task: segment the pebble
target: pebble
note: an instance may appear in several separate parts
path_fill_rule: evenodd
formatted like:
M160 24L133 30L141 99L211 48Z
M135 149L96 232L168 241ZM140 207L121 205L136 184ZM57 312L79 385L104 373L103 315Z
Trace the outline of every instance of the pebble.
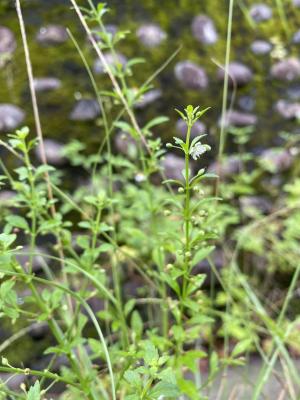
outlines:
M257 40L253 42L250 47L253 53L257 55L264 55L270 53L273 47L272 44L266 41L262 40Z
M174 72L175 72L175 76L180 83L181 83L183 87L187 89L200 90L206 88L208 85L208 78L206 73L204 69L200 67L196 64L190 61L183 61L176 64Z
M300 44L300 30L298 30L298 31L294 33L292 40L293 43L296 44Z
M224 121L224 125L227 127L232 126L240 127L245 126L255 125L257 123L257 119L256 115L250 113L246 113L234 110L230 110L232 111L228 111L225 115ZM220 117L219 124L220 126L221 124L221 119Z
M267 214L271 212L272 208L272 203L266 198L262 196L241 196L239 199L241 207L243 214L248 216L251 217L257 216L257 211L259 211L264 214Z
M243 111L250 112L254 109L255 105L255 100L253 97L249 96L243 96L238 99L238 104L239 106Z
M115 136L114 139L114 144L116 149L119 153L129 157L129 158L134 159L136 158L138 152L137 145L133 138L127 133L119 131Z
M12 54L15 50L17 45L16 44L15 36L11 30L3 26L0 26L0 57L5 54Z
M255 22L261 22L266 21L272 18L272 9L268 6L266 4L260 3L262 4L256 4L251 7L250 11L250 15Z
M34 78L34 87L36 92L52 91L53 90L59 89L61 86L61 82L59 79L52 77L43 77L41 78Z
M141 26L137 30L136 34L140 42L145 46L151 48L157 47L158 46L166 39L167 35L158 25L154 24L145 24Z
M43 143L44 143L45 152L47 161L50 165L60 166L66 163L66 160L63 154L63 144L54 140L50 139L44 139ZM39 161L40 162L42 163L42 161L40 153L40 145L38 145L35 149L35 155Z
M41 44L46 45L52 45L61 44L67 41L68 39L68 35L66 30L65 27L58 25L48 25L40 28L36 36L37 41Z
M161 164L164 176L168 179L182 180L183 176L181 171L185 169L185 163L184 159L175 155L170 153L165 156L161 162Z
M88 121L96 119L100 114L100 108L98 103L97 100L93 99L79 99L75 104L71 112L69 117L71 120L78 121Z
M105 54L104 52L104 57L109 67L113 67L119 64L121 64L123 68L125 66L127 62L127 58L122 54L118 52L114 54L110 52L106 52ZM93 69L96 74L103 74L105 73L105 69L100 59L98 58L94 63Z
M229 80L229 84L233 86L233 82L238 86L243 86L250 82L253 78L253 74L250 68L243 64L239 62L231 62L228 67ZM219 68L218 71L217 75L219 80L224 80L225 72L224 68Z
M279 80L288 81L292 81L300 77L300 62L297 58L293 57L291 57L286 59L279 61L271 67L271 76Z
M279 100L275 105L276 110L283 118L288 119L300 119L300 103L294 102L293 103L285 100Z
M218 38L218 34L215 27L214 23L211 18L205 15L198 15L193 19L192 24L192 31L193 35L197 40L203 44L207 45L211 45L217 42Z
M263 151L259 158L260 163L270 172L275 173L283 172L287 170L291 167L293 161L293 157L289 151L285 149L281 148L271 148Z
M0 104L0 132L8 132L13 131L24 121L25 115L24 111L23 111L18 107L14 105L10 104L9 104L4 103Z
M195 122L191 129L191 137L192 139L196 137L205 133L206 133L206 128L205 124L198 120L198 121ZM186 122L182 119L179 119L176 124L176 131L179 137L183 139L185 139L186 138L187 128Z
M223 158L221 165L218 161L213 162L210 166L209 165L208 171L219 175L221 179L222 178L225 178L234 176L234 175L239 173L242 167L242 162L239 156L233 155Z
M29 262L29 257L30 259L29 253L31 252L31 248L29 245L25 245L20 251L21 254L16 255L17 260L25 270L29 270L28 269L27 263ZM47 264L48 260L41 255L34 255L33 258L32 266L33 272L39 272L43 269L43 265ZM36 254L37 253L45 254L49 253L43 248L38 246L35 249Z
M142 109L146 107L157 100L162 97L162 91L159 89L152 89L142 95L139 100L134 104L135 108L140 109Z

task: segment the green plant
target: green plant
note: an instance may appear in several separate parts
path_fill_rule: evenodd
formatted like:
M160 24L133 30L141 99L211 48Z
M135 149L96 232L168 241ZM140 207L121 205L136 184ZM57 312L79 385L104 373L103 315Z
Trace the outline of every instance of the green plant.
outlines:
M185 139L176 137L165 147L183 155L183 170L179 179L165 179L162 164L166 151L162 140L154 134L157 127L168 122L166 117L158 116L140 126L137 119L135 105L150 88L157 71L137 88L131 86L131 76L142 60L133 58L123 67L118 61L116 48L128 34L123 31L114 36L107 32L103 20L109 10L103 3L96 6L89 1L90 9L81 8L72 0L72 4L112 84L112 90L100 90L89 64L73 33L69 33L89 76L101 110L104 139L92 153L81 141L72 141L65 146L64 155L72 166L79 169L87 181L83 184L65 185L64 173L49 165L42 150L43 164L37 165L32 153L37 144L43 147L43 136L39 120L38 104L32 91L38 141L26 126L0 142L15 160L0 159L2 187L15 191L13 200L3 207L0 240L0 318L11 328L22 327L0 345L2 358L1 373L25 375L27 379L18 392L9 388L9 376L0 385L0 398L41 399L50 394L53 386L59 383L63 389L60 398L109 399L129 400L173 398L208 399L220 372L226 374L227 368L246 364L248 355L253 351L259 352L263 365L252 399L258 399L279 357L283 365L287 384L285 389L293 399L299 377L288 349L299 345L296 336L297 320L289 315L299 276L298 256L299 222L299 180L295 171L286 183L283 208L262 217L262 211L244 213L236 204L244 195L257 196L264 188L264 178L273 173L246 150L252 128L231 129L242 168L225 179L209 172L204 167L210 146L202 143L205 134L191 139L193 125L208 111L190 105L178 113L187 125ZM37 326L48 326L50 343L45 343L43 356L49 356L47 368L38 370L25 358L11 363L11 349ZM278 304L273 304L269 296L270 272L288 271L292 277ZM115 152L111 137L121 131L130 149L127 156ZM32 88L32 72L20 2L17 2L30 84ZM265 287L261 289L259 273L248 271L260 261L267 265ZM229 10L228 38L225 65L229 64L233 4L231 0ZM222 124L219 151L219 162L227 162L224 153L226 131ZM218 389L217 399L228 395L225 374ZM103 54L108 48L116 57L114 64L108 64ZM226 111L228 76L224 83L223 116ZM289 136L285 147L290 150L296 146L297 141ZM222 265L218 270L215 259L218 250L222 255ZM213 196L217 178L220 197ZM208 373L203 373L199 363L207 364ZM55 366L59 359L64 359L63 365ZM92 306L95 299L99 307ZM174 57L170 57L161 69ZM93 34L101 41L95 41Z

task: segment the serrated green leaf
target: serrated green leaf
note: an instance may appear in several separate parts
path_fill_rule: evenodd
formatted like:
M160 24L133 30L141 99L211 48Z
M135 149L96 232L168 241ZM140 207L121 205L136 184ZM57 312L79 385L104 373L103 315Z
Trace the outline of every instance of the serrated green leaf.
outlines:
M215 248L215 246L207 246L209 247L200 248L202 249L198 250L192 259L191 264L192 267L196 265L200 262L208 257Z

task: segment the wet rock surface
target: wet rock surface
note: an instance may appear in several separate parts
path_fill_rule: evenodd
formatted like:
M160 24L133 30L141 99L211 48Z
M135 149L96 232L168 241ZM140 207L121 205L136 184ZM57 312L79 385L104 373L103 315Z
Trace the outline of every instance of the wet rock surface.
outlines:
M293 43L296 44L300 44L300 30L298 30L298 31L294 33L292 40Z
M191 129L191 138L194 138L199 135L206 133L206 126L199 120L195 122ZM185 121L181 119L179 119L176 124L176 132L179 137L185 140L187 131L187 126Z
M250 15L255 22L261 22L266 21L272 18L272 9L268 6L266 4L260 3L261 4L256 4L251 7L250 10Z
M52 77L43 77L41 78L34 78L34 87L36 92L42 92L54 90L59 89L61 86L61 82L59 79Z
M292 81L300 77L300 62L297 58L293 57L291 57L284 60L279 61L271 67L271 76L279 80L286 81Z
M228 67L229 80L229 84L235 84L238 86L243 86L250 82L253 78L253 74L250 68L244 64L240 62L231 62ZM224 69L220 68L219 69L217 75L218 79L220 80L224 80L225 73Z
M167 37L166 33L157 25L155 24L145 24L141 26L137 30L136 34L139 40L143 45L147 47L152 48L159 46L166 38Z
M243 96L238 99L238 104L239 106L243 111L250 112L254 109L255 105L255 100L253 97L249 96Z
M0 26L0 56L6 54L11 54L15 51L16 47L16 42L15 37L12 31L4 26Z
M187 89L200 90L206 88L208 85L208 78L205 70L196 64L190 61L184 61L177 63L174 70L176 79L180 82L183 87Z
M200 42L205 45L211 45L217 42L218 38L218 34L215 27L214 23L211 18L205 15L198 15L193 19L192 24L192 32L194 37Z
M251 217L258 213L256 212L258 211L264 214L267 214L271 212L272 208L272 204L266 197L260 196L243 196L239 198L241 209L244 215Z
M46 335L47 335L51 334L49 326L47 323L35 323L30 326L29 335L32 339L36 340L40 340L46 337Z
M0 206L4 204L8 204L15 198L16 194L16 192L9 190L0 190Z
M114 140L114 144L117 151L118 152L133 159L136 158L138 150L137 147L136 143L132 137L127 133L123 132L119 132L115 135Z
M217 161L214 162L209 166L208 171L219 175L221 179L222 178L225 178L233 176L235 174L239 173L242 167L242 163L239 157L235 155L231 156L229 156L223 159L221 164Z
M81 99L76 102L69 116L70 119L76 121L88 121L96 119L100 114L100 108L98 103L97 100L93 99Z
M167 154L164 158L161 163L162 170L164 175L165 175L166 179L171 179L182 180L183 177L181 171L184 170L185 164L185 163L184 159L177 156L173 154Z
M0 132L8 132L16 129L23 121L25 117L25 113L18 107L14 105L10 104L0 104Z
M112 24L107 24L109 25L105 25L105 29L106 33L112 35L110 36L114 37L118 31L118 27L117 26ZM98 28L100 29L95 28L97 29L93 29L92 34L93 38L98 42L102 42L103 41L102 34L102 29Z
M6 382L7 387L11 390L14 391L20 391L20 385L26 381L26 376L21 374L19 375L7 373L0 373L0 381L2 382Z
M40 44L45 45L54 45L61 44L67 41L68 39L68 35L65 27L58 25L48 25L40 28L36 36L36 39Z
M159 89L152 89L141 96L141 98L136 102L134 106L138 109L142 109L155 102L162 97L162 91Z
M105 52L104 55L105 60L109 67L115 67L119 65L123 67L125 66L127 62L127 58L122 54L118 52L114 54L110 52ZM98 58L94 63L93 69L96 74L104 74L106 71L104 66L100 59Z
M297 84L292 87L289 87L286 92L287 96L290 100L300 100L300 85Z
M47 263L47 259L42 255L40 254L48 254L47 250L46 249L42 247L36 246L34 253L40 253L38 254L34 254L33 257L32 268L33 272L39 272L43 270L43 266ZM16 258L23 268L28 271L28 265L30 258L31 248L28 244L22 247L22 249L18 252L21 254L16 255Z
M275 105L275 109L283 118L288 119L299 119L300 117L300 103L294 103L284 100L279 100Z
M271 148L263 151L259 158L260 164L270 172L275 173L284 172L290 168L293 162L293 156L288 150L280 148Z
M253 53L257 55L262 55L270 53L270 52L272 49L272 44L266 41L262 40L257 40L253 42L250 47Z
M224 117L224 126L228 127L230 126L241 127L245 126L254 125L257 123L257 119L256 115L249 113L242 112L234 110L231 110L226 113ZM222 122L220 117L219 124L220 126Z
M66 163L66 160L63 154L63 144L54 140L50 139L44 139L44 146L46 158L48 163L56 166L60 166ZM35 155L42 164L41 149L40 143L35 149Z

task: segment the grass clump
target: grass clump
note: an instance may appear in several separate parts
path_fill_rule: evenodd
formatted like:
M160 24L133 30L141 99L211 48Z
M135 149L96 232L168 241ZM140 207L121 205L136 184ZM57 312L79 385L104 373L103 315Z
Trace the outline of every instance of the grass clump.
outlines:
M43 399L51 396L52 390L60 390L60 399L118 399L122 400L207 399L213 386L218 382L217 399L229 395L226 378L227 367L244 366L250 353L255 351L261 355L263 367L251 397L259 399L270 374L275 372L276 360L280 359L287 382L282 391L295 399L299 377L289 350L299 345L296 335L297 319L289 319L287 314L299 276L297 236L299 232L294 221L299 221L299 180L292 177L285 189L284 207L264 217L252 212L242 215L230 201L243 194L255 195L260 179L270 172L269 166L246 153L245 146L251 137L252 129L230 130L222 129L219 162L220 177L207 170L205 156L212 148L203 142L204 135L190 137L193 126L209 109L190 105L182 110L176 110L187 126L184 138L174 137L174 141L165 145L155 134L155 129L169 120L160 115L140 127L135 106L151 88L156 72L138 88L130 87L130 79L141 59L137 58L121 65L116 48L128 33L119 31L115 36L106 31L103 19L108 10L105 5L89 2L89 9L82 9L72 0L72 5L82 24L112 85L111 90L100 90L84 53L79 47L73 33L69 33L88 73L102 113L103 140L91 154L82 142L72 141L64 147L64 156L75 172L79 168L89 180L87 184L79 186L74 175L74 185L66 185L61 171L47 163L35 92L31 90L36 126L37 137L26 127L9 134L0 144L15 159L13 168L7 167L8 157L0 161L2 186L14 192L13 199L5 209L0 238L0 270L1 274L0 301L1 318L12 325L21 321L25 328L1 344L2 362L0 372L27 377L18 391L9 386L10 374L0 385L0 397L16 399ZM292 271L292 279L278 307L263 300L258 292L257 274L252 276L247 269L253 257L263 257L269 248L267 267L277 266L274 260L280 252L278 266ZM52 343L44 349L43 356L47 361L46 368L36 368L27 360L20 360L17 366L10 363L9 350L36 326L45 327ZM225 134L232 134L238 147L239 172L229 182L223 183L222 168ZM175 168L175 176L167 180L162 165L168 150L183 155L181 161L182 171ZM33 78L21 6L16 1L24 47L30 86ZM115 153L111 138L121 130L127 156ZM36 146L40 148L42 163L38 164L32 153ZM103 51L109 49L116 61L108 64ZM286 137L285 152L295 147L295 142ZM226 112L227 89L225 84L222 114ZM231 3L228 36L230 40L233 1ZM218 252L222 254L221 269L216 259ZM230 45L227 49L226 65L229 61Z

